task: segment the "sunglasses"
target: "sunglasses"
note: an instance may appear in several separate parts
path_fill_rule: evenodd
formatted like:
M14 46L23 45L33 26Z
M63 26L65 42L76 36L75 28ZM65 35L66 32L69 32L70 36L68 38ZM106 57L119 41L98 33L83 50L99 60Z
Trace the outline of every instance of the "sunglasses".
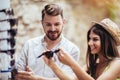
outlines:
M15 68L14 67L11 71L11 78L12 80L16 80L15 77L17 73L18 75L18 70Z
M10 66L14 66L15 64L15 59L14 59L10 61Z
M3 12L8 15L14 15L13 9L11 8L6 8L8 9L4 9L0 10L0 12Z
M8 50L0 50L0 52L5 53L9 55L13 55L15 53L15 49L12 49Z
M17 73L18 75L18 71L15 66L15 59L13 59L10 61L11 71L11 78L12 80L16 80L15 77Z
M59 52L61 50L59 49L58 49L54 51L47 51L43 53L39 56L36 58L39 58L44 55L49 59L54 56L53 55L53 54Z
M0 32L7 31L9 34L10 32L11 37L12 37L16 36L17 32L17 29L10 29L8 30L0 30Z
M16 18L12 19L10 19L0 20L0 22L6 21L10 22L10 26L18 25L18 19Z
M12 48L15 46L16 40L13 38L2 38L4 39L0 39L0 41L3 40L7 40L8 42L8 44L9 42Z
M18 71L15 66L15 59L14 59L10 61L11 71L11 78L12 80L16 80L15 77L17 73L18 75Z

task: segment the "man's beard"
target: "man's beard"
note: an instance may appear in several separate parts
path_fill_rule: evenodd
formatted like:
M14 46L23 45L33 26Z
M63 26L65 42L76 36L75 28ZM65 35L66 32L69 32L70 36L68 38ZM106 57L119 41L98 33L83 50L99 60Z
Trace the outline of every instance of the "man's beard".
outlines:
M61 35L61 31L59 34L59 31L48 31L48 33L46 35L49 39L53 41L57 40L60 36ZM57 37L56 35L57 33Z

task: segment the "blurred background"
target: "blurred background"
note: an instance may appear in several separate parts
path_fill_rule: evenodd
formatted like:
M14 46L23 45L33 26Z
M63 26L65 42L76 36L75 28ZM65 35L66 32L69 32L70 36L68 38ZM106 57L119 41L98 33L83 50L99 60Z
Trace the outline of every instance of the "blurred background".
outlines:
M17 17L19 22L18 25L18 30L16 38L16 55L18 58L24 43L28 40L35 37L39 36L43 34L43 28L42 28L40 20L41 20L41 11L46 4L51 3L57 3L61 5L63 7L64 11L64 16L67 21L63 33L66 37L78 46L81 52L79 63L81 65L85 64L86 46L87 45L86 40L86 34L88 30L91 26L91 22L94 21L99 21L105 18L109 18L116 22L119 26L120 24L120 0L10 0L10 4L13 9L15 13L15 17Z

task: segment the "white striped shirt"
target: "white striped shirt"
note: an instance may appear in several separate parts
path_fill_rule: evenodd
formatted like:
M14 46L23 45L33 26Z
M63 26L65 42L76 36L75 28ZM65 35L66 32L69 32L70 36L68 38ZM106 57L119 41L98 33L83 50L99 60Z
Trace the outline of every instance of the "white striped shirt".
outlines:
M45 51L46 51L45 48L43 41L44 40L44 36L40 36L40 37L35 38L27 41L24 46L22 50L22 52L20 58L16 64L16 65L19 71L20 70L25 70L25 66L27 65L32 69L35 74L45 77L51 77L49 78L56 77L56 75L54 73L45 63L42 57L40 58L36 58ZM80 51L78 47L70 41L64 37L62 35L62 38L60 42L55 46L54 47L52 50L58 49L59 48L63 49L63 51L67 52L69 54L77 61L78 61L80 53ZM63 64L58 60L57 55L54 54L55 61L58 66L67 73L70 74L72 74L73 73L71 69L67 66Z

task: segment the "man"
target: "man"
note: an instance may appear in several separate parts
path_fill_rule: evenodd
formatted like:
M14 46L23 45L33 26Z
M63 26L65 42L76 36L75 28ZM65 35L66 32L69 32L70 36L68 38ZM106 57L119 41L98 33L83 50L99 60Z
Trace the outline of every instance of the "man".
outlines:
M55 4L47 4L42 11L42 20L41 20L45 34L45 35L32 39L27 41L23 48L20 59L19 60L17 63L17 67L19 71L16 77L17 78L21 80L54 80L58 80L58 79L54 73L45 63L43 59L44 58L39 57L43 52L48 51L53 51L59 48L60 48L64 51L65 51L71 55L77 62L79 57L80 52L78 48L78 47L68 40L61 34L64 26L65 21L63 17L63 11L59 5ZM55 60L56 64L58 64L62 70L64 70L66 73L71 74L73 73L71 69L67 66L61 63L60 62L58 59L57 54L56 56L57 53L53 55L53 56Z

